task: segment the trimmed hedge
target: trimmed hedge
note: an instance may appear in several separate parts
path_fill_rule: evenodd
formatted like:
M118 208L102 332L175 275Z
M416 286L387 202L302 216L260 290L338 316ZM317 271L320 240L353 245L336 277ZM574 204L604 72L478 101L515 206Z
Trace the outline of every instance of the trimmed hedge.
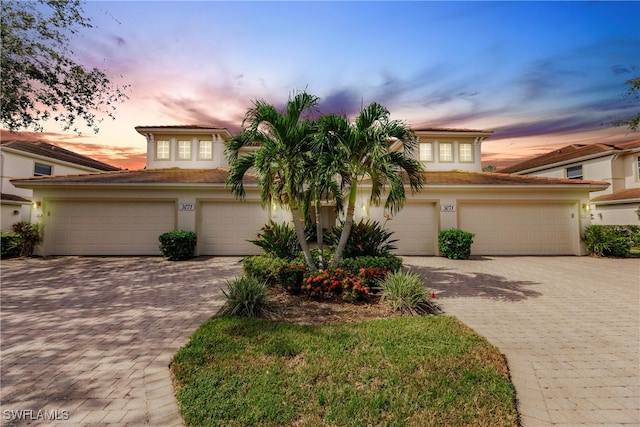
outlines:
M167 259L173 261L185 260L193 257L197 241L196 233L191 231L177 230L179 231L169 231L159 236L161 254Z
M275 285L278 281L278 275L281 267L288 265L286 260L263 254L263 255L250 256L243 258L243 271L247 277L254 278L269 285Z
M439 234L439 249L442 255L450 259L468 259L471 254L471 247L475 234L458 229L450 229L448 230L442 230Z

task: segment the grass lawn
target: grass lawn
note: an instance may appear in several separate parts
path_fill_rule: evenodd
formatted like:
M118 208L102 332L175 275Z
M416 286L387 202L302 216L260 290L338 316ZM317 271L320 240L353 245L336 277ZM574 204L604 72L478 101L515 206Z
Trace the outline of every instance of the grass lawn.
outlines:
M353 323L301 325L257 319L216 316L204 323L174 358L172 369L181 412L187 425L262 426L516 426L518 422L514 399L515 390L509 378L504 358L497 349L453 317L404 317Z

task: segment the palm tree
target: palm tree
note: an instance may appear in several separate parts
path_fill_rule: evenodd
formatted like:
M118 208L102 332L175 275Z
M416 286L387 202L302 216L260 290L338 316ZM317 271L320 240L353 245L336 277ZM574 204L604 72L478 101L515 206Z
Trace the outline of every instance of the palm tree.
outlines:
M325 149L330 151L334 161L331 172L339 174L341 186L344 192L348 192L346 199L346 212L343 230L332 263L333 267L337 265L341 259L354 221L355 206L359 185L365 179L369 179L371 187L370 204L379 205L384 191L389 187L388 194L385 201L385 209L394 214L402 208L406 199L404 180L406 176L412 191L418 191L422 186L423 180L421 163L413 158L417 145L417 140L411 130L401 121L391 120L389 110L377 103L372 103L361 111L352 124L345 116L333 115L324 116L319 119L316 146L320 143ZM403 150L391 149L398 140L402 142Z
M261 200L263 207L271 206L274 202L289 209L292 213L295 230L309 268L316 269L304 232L305 185L308 178L307 167L309 163L308 158L314 133L314 124L311 116L317 109L319 98L304 92L300 92L289 98L285 111L280 112L273 106L262 100L255 100L253 108L248 110L243 121L243 131L229 141L225 150L230 167L227 183L236 197L244 199L245 193L243 177L252 167L257 174L261 191ZM260 148L245 155L239 156L241 148L252 146Z

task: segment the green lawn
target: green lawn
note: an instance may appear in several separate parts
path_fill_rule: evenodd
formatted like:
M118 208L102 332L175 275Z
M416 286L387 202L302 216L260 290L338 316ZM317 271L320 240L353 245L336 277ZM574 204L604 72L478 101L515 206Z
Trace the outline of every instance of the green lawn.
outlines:
M505 361L499 351L456 319L447 316L399 318L333 325L297 325L258 319L217 316L204 323L174 358L172 369L182 415L187 425L262 426L464 426L514 426L518 424L514 400L515 390L508 377Z

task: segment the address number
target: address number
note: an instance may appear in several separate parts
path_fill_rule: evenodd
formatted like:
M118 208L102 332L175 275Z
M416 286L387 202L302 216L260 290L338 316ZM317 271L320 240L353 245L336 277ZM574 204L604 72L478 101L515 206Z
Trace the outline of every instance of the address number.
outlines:
M195 211L195 204L191 203L180 203L179 206L179 210L182 211Z
M455 212L455 205L453 204L443 204L441 205L440 206L440 210L443 212Z

